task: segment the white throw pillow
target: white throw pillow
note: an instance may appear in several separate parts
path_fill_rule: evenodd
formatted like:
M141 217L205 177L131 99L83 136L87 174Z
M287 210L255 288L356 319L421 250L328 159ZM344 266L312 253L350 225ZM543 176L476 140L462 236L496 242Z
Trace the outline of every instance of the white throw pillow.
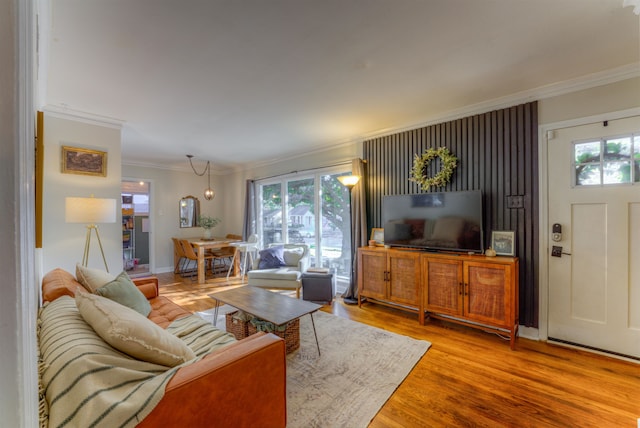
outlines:
M76 266L76 279L86 288L94 294L98 288L116 279L115 276L103 270L85 267L78 263Z
M304 249L299 247L297 248L285 248L283 254L284 261L286 266L297 266L304 253Z
M84 319L95 331L99 336L113 347L135 358L145 361L170 367L178 365L195 358L195 354L183 341L169 333L136 311L109 299L101 296L84 292L78 289L75 296L76 304L80 313Z

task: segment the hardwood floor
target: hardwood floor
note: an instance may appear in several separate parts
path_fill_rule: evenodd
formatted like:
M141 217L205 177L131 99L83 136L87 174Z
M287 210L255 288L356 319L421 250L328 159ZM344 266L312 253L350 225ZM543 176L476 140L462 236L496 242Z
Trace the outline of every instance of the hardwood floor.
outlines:
M640 416L640 365L585 352L520 338L516 343L516 351L511 351L507 342L497 336L461 326L431 319L425 326L419 326L416 315L375 304L363 304L362 308L346 305L339 300L322 309L326 312L418 339L429 340L433 345L371 422L371 427L437 427L444 426L493 427L509 426L518 427L637 427ZM210 280L202 286L171 274L160 274L161 293L192 312L211 308L216 303L206 295L218 290L241 285L237 280L226 282L224 278Z

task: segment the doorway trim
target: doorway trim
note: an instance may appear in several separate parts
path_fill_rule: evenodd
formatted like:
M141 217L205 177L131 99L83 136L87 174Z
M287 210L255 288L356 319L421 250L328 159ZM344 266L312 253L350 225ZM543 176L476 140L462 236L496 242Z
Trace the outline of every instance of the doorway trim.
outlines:
M120 181L143 181L149 183L150 188L149 193L149 222L150 226L149 237L149 275L154 275L156 266L155 259L155 220L154 216L155 198L155 183L153 179L138 177L123 176Z
M549 140L553 139L553 132L558 129L595 123L605 120L613 120L640 115L640 107L589 116L541 125L538 128L539 192L539 252L538 256L539 262L539 303L538 326L538 339L542 341L548 341L549 277L549 246L550 240L548 210L548 168L547 161Z

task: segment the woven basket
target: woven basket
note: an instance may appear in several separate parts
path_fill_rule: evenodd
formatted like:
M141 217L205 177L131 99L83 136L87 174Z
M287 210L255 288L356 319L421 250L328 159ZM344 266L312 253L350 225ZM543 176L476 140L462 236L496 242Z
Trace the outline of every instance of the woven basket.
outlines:
M250 321L243 321L238 319L232 318L238 311L233 312L225 314L226 324L226 331L234 335L237 340L245 339L249 334L248 329L249 324L250 326Z
M272 333L284 339L285 341L286 352L287 354L296 350L300 348L300 324L299 319L295 319L289 323L284 331L272 331ZM251 335L257 333L257 328L250 322L248 322L248 334Z

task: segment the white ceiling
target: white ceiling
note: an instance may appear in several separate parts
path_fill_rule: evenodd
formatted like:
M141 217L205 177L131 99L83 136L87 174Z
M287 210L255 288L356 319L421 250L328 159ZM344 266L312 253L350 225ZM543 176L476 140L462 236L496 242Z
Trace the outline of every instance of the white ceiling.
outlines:
M52 0L48 3L50 20L44 28L49 40L42 48L46 108L122 120L122 160L127 163L189 168L185 154L213 162L213 171L262 163L330 147L383 132L419 125L472 106L530 91L614 70L639 67L639 18L620 0L142 0Z

